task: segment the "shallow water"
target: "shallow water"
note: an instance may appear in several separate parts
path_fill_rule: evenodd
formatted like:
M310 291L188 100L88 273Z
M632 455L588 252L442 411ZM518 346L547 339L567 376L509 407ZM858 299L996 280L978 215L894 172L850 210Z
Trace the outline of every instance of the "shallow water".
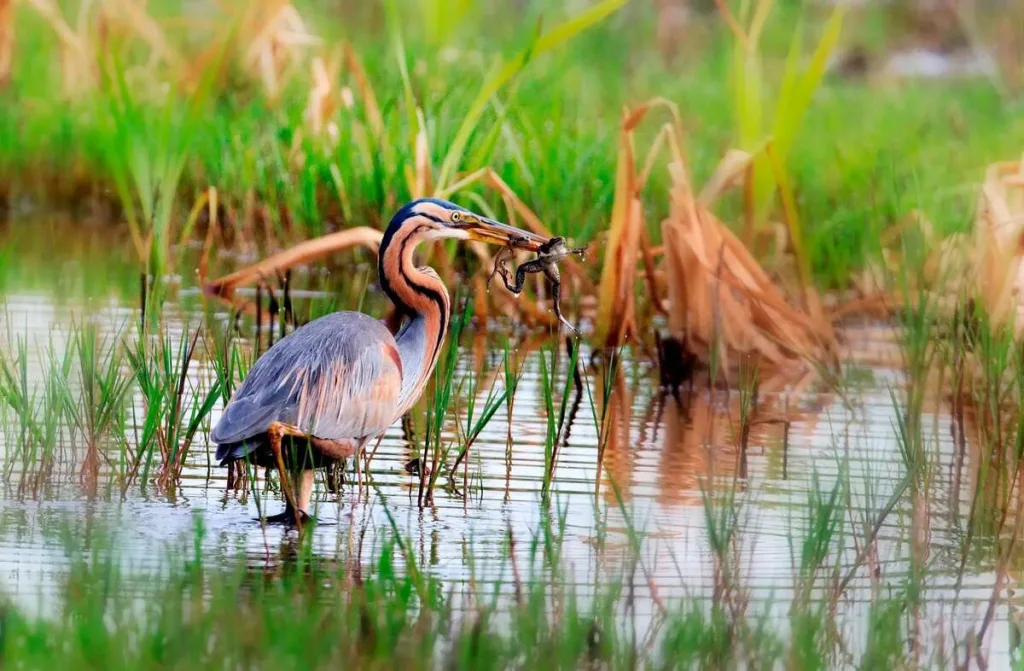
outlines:
M427 569L447 580L508 580L503 558L508 531L512 529L521 566L529 566L529 540L539 529L544 515L565 518L563 561L571 570L565 575L584 592L598 579L614 579L625 564L629 524L640 530L645 575L637 583L640 614L650 614L660 601L709 595L714 584L713 561L707 545L704 492L714 497L735 481L740 492L742 580L755 603L784 619L792 598L798 541L806 523L808 494L814 479L828 493L838 477L848 479L852 513L873 519L899 484L904 471L894 431L895 413L888 388L900 385L900 374L880 367L857 375L865 380L851 408L833 394L808 392L791 398L777 392L760 396L759 419L788 418L788 435L780 422L754 426L745 459L738 448L738 394L697 389L682 404L658 391L656 372L640 358L627 357L610 396L609 413L615 424L599 469L596 418L601 412L589 399L600 399L601 372L592 370L558 457L551 511L541 505L547 425L539 351L523 344L524 374L515 397L511 452L507 452L508 429L503 409L487 427L469 455L469 495L438 485L433 507L417 506L418 479L403 466L422 452L422 425L412 441L398 424L385 433L362 493L351 479L333 496L319 480L315 497L314 552L327 559L350 550L364 529L364 559L390 533L392 517ZM202 513L209 549L227 555L245 554L253 565L272 564L285 531L253 522L259 513L254 496L226 491L226 471L210 464L212 448L201 431L173 497L151 485L145 494L133 486L125 496L86 498L74 477L40 497L17 491L18 472L7 477L0 498L0 592L43 614L53 607L66 556L57 528L65 522L78 530L97 522L114 530L126 562L136 568L159 565L165 546L192 532L195 514ZM949 524L949 508L970 506L969 468L960 492L954 492L951 465L957 461L947 416L943 412L925 417L933 451L941 457L930 519L931 569L927 584L928 618L963 633L980 622L996 577L992 565L970 565L959 594L954 590L962 532ZM58 353L66 346L70 324L90 317L114 335L129 333L135 312L114 301L102 306L57 305L48 294L9 292L0 304L0 332L28 338L33 380L42 381L42 347L51 342ZM910 510L902 501L879 533L877 585L898 590L908 570ZM860 569L843 603L854 629L861 625L873 584L870 571ZM990 636L993 664L1008 662L1010 637L1004 602ZM500 372L501 353L481 340L461 353L462 372L483 359ZM0 461L6 463L17 439L8 414L0 438ZM837 559L842 567L850 566L863 539L846 536ZM890 346L869 330L850 336L865 348ZM208 384L212 372L201 360L189 375L195 384ZM281 508L278 496L269 492L263 500L272 514ZM566 363L562 354L556 386L562 388ZM604 553L598 554L599 527L606 530ZM181 330L181 321L170 318L167 328Z

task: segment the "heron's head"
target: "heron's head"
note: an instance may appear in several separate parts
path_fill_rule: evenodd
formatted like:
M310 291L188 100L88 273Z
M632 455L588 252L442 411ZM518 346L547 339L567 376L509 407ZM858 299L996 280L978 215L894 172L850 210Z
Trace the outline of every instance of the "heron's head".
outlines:
M518 229L480 215L443 199L423 198L411 202L404 206L392 219L385 237L391 237L401 229L408 227L421 230L421 239L426 240L448 238L481 241L494 244L506 245L513 243L520 248L537 252L547 239L531 232Z

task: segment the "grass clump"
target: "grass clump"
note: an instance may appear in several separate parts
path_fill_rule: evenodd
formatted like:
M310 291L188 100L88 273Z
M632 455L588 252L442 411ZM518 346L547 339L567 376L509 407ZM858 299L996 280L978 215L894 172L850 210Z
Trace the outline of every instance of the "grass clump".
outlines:
M85 444L86 455L82 461L80 475L83 483L94 489L99 476L102 443L116 428L120 428L123 436L124 418L124 404L133 380L125 368L124 352L116 340L104 338L95 323L89 322L74 330L74 351L77 355L79 382L78 399L71 398L68 404L69 423L79 432Z
M173 487L180 477L194 440L203 423L221 399L221 377L196 376L193 367L202 330L186 328L176 336L167 330L151 339L144 335L136 339L127 354L135 374L136 382L143 398L144 416L133 424L137 430L141 426L141 435L136 436L136 449L130 454L129 478L139 475L144 488L154 464L161 468L156 480L163 489Z

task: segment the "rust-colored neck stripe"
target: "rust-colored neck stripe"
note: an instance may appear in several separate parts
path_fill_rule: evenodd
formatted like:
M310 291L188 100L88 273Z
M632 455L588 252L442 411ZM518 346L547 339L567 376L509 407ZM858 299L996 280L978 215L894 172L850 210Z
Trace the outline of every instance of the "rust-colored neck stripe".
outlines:
M378 271L381 287L406 318L424 318L427 331L427 350L424 356L425 365L419 374L425 379L433 369L445 338L450 316L450 299L445 285L430 268L417 268L413 261L414 250L432 228L430 218L420 215L414 215L405 220L399 227L390 226L382 241L379 251Z

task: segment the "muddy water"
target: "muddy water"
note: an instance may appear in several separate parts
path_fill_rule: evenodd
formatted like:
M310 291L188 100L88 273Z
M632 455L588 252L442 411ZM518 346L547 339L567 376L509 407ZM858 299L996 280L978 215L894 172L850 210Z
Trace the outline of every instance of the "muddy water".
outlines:
M902 480L903 471L889 389L901 383L898 373L882 368L859 372L860 386L851 404L829 393L763 393L746 453L738 449L738 395L699 389L680 402L657 392L656 373L644 360L627 357L603 407L601 371L592 370L559 450L551 510L541 506L547 424L539 351L523 343L524 374L516 395L510 433L503 409L488 426L470 452L467 493L460 473L452 490L438 486L433 507L417 506L418 479L403 467L422 451L422 438L394 425L383 437L362 493L350 479L334 496L318 481L315 504L314 552L325 558L350 554L362 531L365 557L390 533L389 512L427 569L448 580L509 580L503 556L509 528L516 538L520 566L529 567L529 541L546 516L564 516L566 577L584 593L596 580L620 577L630 524L641 532L644 575L638 582L641 612L649 614L662 602L709 595L713 582L713 561L707 545L703 490L717 496L735 481L739 489L742 580L755 604L784 620L793 591L793 579L813 481L827 493L839 477L848 481L852 517L873 519ZM254 496L227 490L224 470L212 465L212 449L203 432L190 454L181 484L172 496L151 486L144 495L134 486L125 497L86 498L74 483L56 487L39 497L17 493L15 471L0 492L0 591L26 607L46 614L66 562L59 526L97 520L112 529L129 565L139 567L157 565L166 544L191 535L196 513L202 513L209 549L226 555L245 553L253 564L273 564L285 531L255 524L258 510ZM992 566L970 566L959 593L954 591L962 532L949 523L951 510L970 505L970 475L959 493L953 491L949 465L956 461L947 415L927 416L932 451L941 461L932 501L928 618L963 632L980 622L996 577ZM127 333L135 312L119 304L58 306L48 294L11 292L0 302L0 333L27 338L33 380L43 379L41 353L47 342L58 352L66 347L70 323L90 317L113 335ZM910 510L901 502L882 528L875 572L860 570L844 603L854 630L861 626L872 588L901 588L908 569ZM502 355L481 341L463 348L458 377L482 361L497 371ZM1008 660L1009 630L1003 603L991 635L992 661ZM845 534L837 560L850 566L864 538ZM0 414L7 429L0 434L0 455L9 456L17 439L10 416ZM600 467L597 419L605 409L612 427ZM211 369L199 360L189 378L197 385L209 384ZM263 501L272 513L280 509L279 499L270 492ZM598 561L600 528L607 546ZM565 359L560 362L558 388L564 379ZM182 325L170 317L171 330Z

